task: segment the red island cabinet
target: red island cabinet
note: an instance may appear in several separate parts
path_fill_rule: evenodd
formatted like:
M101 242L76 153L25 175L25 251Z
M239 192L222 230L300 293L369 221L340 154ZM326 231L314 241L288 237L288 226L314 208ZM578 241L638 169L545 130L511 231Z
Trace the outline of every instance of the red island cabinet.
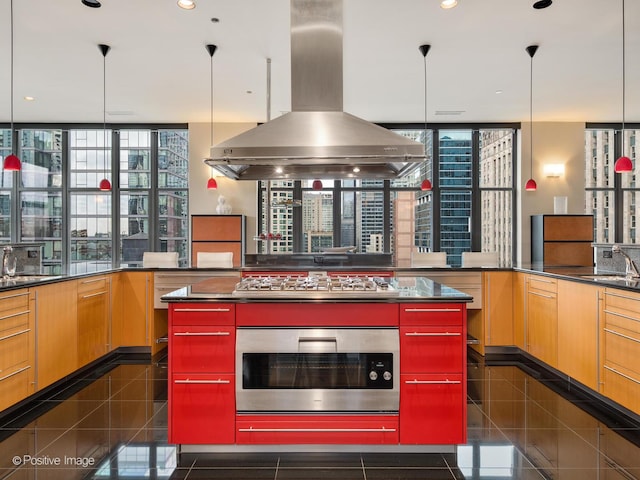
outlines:
M440 304L400 304L400 311L400 440L400 444L445 444L466 443L466 303Z
M170 443L207 444L231 444L235 442L235 304L211 304L185 303L170 305L169 358L169 372L170 378L168 439Z

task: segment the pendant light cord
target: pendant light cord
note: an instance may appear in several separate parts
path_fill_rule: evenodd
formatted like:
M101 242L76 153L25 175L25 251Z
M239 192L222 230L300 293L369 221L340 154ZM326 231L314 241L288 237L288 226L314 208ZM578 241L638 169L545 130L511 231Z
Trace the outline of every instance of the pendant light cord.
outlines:
M424 67L424 131L425 153L425 157L427 156L426 152L427 144L427 111L428 113L427 104L428 100L427 99L427 69L426 56L425 54L423 59Z
M211 54L210 63L210 145L213 145L213 113L214 107L213 74L213 54Z
M626 114L625 110L626 100L626 60L625 43L626 45L625 36L625 0L622 0L622 131L621 129L622 143L621 145L622 149L622 155L624 155L624 143L625 121Z
M533 120L532 122L533 116L532 112L533 108L533 54L530 57L530 178L533 178Z
M104 159L104 178L108 177L107 176L107 147L106 124L106 51L103 55L103 137Z
M11 0L10 5L10 94L11 92L10 101L10 134L12 143L11 153L15 155L16 153L16 145L14 133L14 19L13 0Z

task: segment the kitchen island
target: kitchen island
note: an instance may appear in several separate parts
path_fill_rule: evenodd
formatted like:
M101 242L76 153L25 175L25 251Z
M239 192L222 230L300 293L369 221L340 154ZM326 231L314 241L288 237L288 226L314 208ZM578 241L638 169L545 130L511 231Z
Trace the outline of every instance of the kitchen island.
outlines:
M337 275L307 277L301 274L292 276L213 278L177 290L162 297L169 305L169 442L183 444L183 451L248 450L341 450L365 446L383 451L452 451L453 445L466 442L466 305L473 297L424 277L399 278Z

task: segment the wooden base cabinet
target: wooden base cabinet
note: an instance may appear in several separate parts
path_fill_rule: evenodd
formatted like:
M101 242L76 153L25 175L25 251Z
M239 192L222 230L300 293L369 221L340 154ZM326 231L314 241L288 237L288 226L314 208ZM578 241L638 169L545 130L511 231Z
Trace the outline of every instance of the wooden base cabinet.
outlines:
M78 280L77 286L77 317L78 321L77 328L77 341L78 361L80 366L86 365L104 355L110 350L110 316L111 308L110 281L108 276L99 276Z
M526 292L526 334L527 352L553 367L557 367L557 326L558 322L557 301L557 281L552 278L532 275L528 277Z

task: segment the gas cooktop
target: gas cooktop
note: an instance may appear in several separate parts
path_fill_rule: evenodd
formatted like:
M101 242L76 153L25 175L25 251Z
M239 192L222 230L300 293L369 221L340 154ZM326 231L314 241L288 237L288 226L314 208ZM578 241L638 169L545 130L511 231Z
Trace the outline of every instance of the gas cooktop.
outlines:
M398 291L389 284L386 278L363 276L257 276L244 278L237 284L233 293L234 296L249 298L258 297L282 297L295 296L319 298L333 297L337 298L370 296L383 297L392 297L398 295Z

